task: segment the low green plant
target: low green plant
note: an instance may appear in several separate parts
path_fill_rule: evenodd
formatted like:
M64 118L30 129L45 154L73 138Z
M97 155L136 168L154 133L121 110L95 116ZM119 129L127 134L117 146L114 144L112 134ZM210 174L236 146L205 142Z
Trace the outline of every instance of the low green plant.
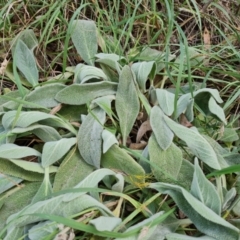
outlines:
M0 169L0 194L1 237L5 239L50 239L62 235L90 237L95 235L107 239L215 239L238 239L239 235L238 221L234 220L234 215L239 216L238 164L240 155L233 145L238 139L238 134L235 128L227 123L224 111L220 105L223 101L217 90L192 82L190 78L184 83L186 73L206 60L197 48L187 46L183 37L180 43L180 51L179 56L147 47L140 50L130 51L125 56L114 53L98 52L98 44L101 38L94 21L80 20L71 20L68 32L77 51L85 63L67 67L65 73L43 82L39 81L39 75L37 65L34 59L34 49L37 45L37 39L31 30L22 31L12 42L13 63L8 65L8 70L13 76L17 89L1 96L0 101L1 124ZM167 73L161 82L156 78L163 72ZM176 217L176 207L180 214L187 217L182 219ZM166 89L164 84L170 79L173 85ZM225 142L225 147L216 141ZM212 182L206 178L206 174L211 178ZM193 236L186 236L190 232Z

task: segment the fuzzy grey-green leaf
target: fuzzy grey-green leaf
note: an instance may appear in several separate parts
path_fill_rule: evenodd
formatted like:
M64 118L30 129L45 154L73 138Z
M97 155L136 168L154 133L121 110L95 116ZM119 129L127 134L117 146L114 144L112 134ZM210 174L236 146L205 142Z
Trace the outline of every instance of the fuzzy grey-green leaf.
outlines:
M104 129L102 133L103 145L103 153L106 153L110 147L114 144L118 144L118 142L114 134L109 131L105 129Z
M10 175L0 173L0 194L9 189L17 184L18 184L23 181L23 179L10 176Z
M220 92L216 89L207 88L204 88L200 89L194 92L193 95L194 97L201 93L207 93L211 94L218 103L222 103L223 101L220 96L219 93Z
M223 123L227 124L224 112L222 108L218 105L213 97L212 96L209 100L208 105L210 112L219 118Z
M57 119L59 118L53 115L38 111L31 111L29 112L21 111L18 116L18 112L15 110L5 113L2 119L2 124L6 130L14 126L24 128L29 126L34 123L47 119Z
M119 118L119 122L121 130L123 141L123 145L126 145L126 141L129 134L133 126L139 112L140 106L137 91L135 84L135 76L133 72L131 71L130 67L126 65L122 70L120 77L117 91L115 104L117 113Z
M148 145L148 149L150 157L150 160L152 171L157 180L162 182L177 183L178 181L178 175L180 171L182 163L183 158L182 157L182 151L173 143L171 143L171 144L167 150L162 150L159 146L156 139L155 135L154 134L150 137Z
M48 142L44 144L42 154L42 158L41 162L43 167L47 167L59 160L67 153L74 144L76 144L76 138L64 138L57 141L49 142Z
M35 172L39 173L44 174L44 169L41 165L40 163L33 162L22 160L9 159L9 161L10 161L16 165L27 171ZM57 172L58 168L59 167L51 166L50 165L49 172L49 173L53 173Z
M100 108L98 107L94 109L87 115L87 116L83 122L78 133L78 146L80 153L84 159L87 163L96 167L96 168L100 168L100 163L102 151L102 137L103 125L105 121L106 115L104 111Z
M74 82L77 83L81 84L93 79L96 80L96 79L100 81L101 80L108 80L108 79L104 72L99 68L93 66L89 66L82 64L78 64L75 69L74 72L75 73Z
M109 95L112 95L116 93L118 84L116 83L106 81L102 81L102 82L91 83L81 84L74 84L67 87L62 90L56 95L55 99L60 102L63 103L73 105L80 105L85 104L90 102L94 99L98 97Z
M164 114L161 109L157 106L154 106L151 111L150 118L150 123L156 139L160 147L164 150L166 150L171 144L173 140L174 135L166 123L164 119Z
M0 158L7 158L5 159L11 158L18 159L29 156L41 156L41 153L34 149L29 147L19 146L15 144L9 143L5 144L0 146Z
M16 65L18 68L23 74L27 80L33 87L37 85L38 85L38 81L39 75L38 77L38 72L35 59L33 53L22 40L19 39L16 46L14 54Z
M212 147L204 138L201 134L196 131L183 126L175 122L168 117L164 116L165 121L171 130L181 139L186 142L186 143L193 153L200 159L204 162L211 167L215 169L221 169L221 167L215 152L214 151Z
M111 176L116 178L117 183L114 183L111 187L112 190L114 191L121 192L123 191L124 183L124 179L122 175L111 170L106 168L102 168L96 170L91 173L76 185L74 188L94 188L98 186L99 182L103 180L106 177ZM87 191L83 191L79 192L66 194L68 195L63 198L63 201L67 202L71 201L76 198L87 193Z
M231 128L224 128L223 136L221 136L219 137L221 141L226 142L234 142L238 140L239 140L239 136L237 132L237 129Z
M73 42L75 47L76 47L78 53L85 62L90 65L94 65L94 59L95 55L97 52L98 45L97 44L97 29L95 24L93 21L85 20L74 20L73 22L71 36Z
M220 215L221 211L221 201L219 196L214 186L204 175L200 167L199 166L198 161L199 160L195 159L195 167L192 184L191 189L191 194L194 196L206 206L213 210L216 214Z
M25 100L29 102L34 103L46 108L51 108L56 106L60 103L54 99L57 93L66 87L65 85L57 83L53 83L55 84L48 84L37 88L31 92L26 96ZM30 108L35 108L37 107L32 105L28 104L30 105L26 105L23 107Z
M54 192L69 188L73 188L76 185L86 177L92 172L94 168L90 165L85 162L79 153L78 149L74 148L64 157L64 158L57 172L54 180L53 189Z
M232 225L205 205L200 201L183 188L172 184L157 182L159 183L151 183L148 187L153 188L160 192L164 194L168 194L172 197L174 201L178 206L190 219L197 228L198 230L207 235L219 240L234 240L238 239L239 235L239 229Z
M153 61L145 62L147 61L140 61L142 62L133 63L133 66L132 64L131 68L135 74L136 75L136 79L140 88L143 92L146 92L146 83L148 79L148 78L152 80L154 77L156 73L156 63Z
M8 224L10 223L9 229L11 229L11 226L17 230L19 226L24 226L28 224L43 220L38 216L32 215L35 213L40 213L57 215L62 216L69 216L90 208L94 207L97 208L106 214L106 215L113 216L113 213L102 203L98 201L92 197L86 194L81 195L75 198L70 201L64 201L63 199L71 195L71 193L66 193L68 194L63 194L46 200L37 202L33 204L29 205L20 212L16 212L8 218L7 223Z
M20 211L22 209L29 204L30 204L31 200L34 196L40 186L41 183L37 182L35 183L26 183L21 185L21 188L17 187L16 191L11 194L7 195L6 193L6 199L3 206L0 210L1 219L0 224L0 229L2 230L5 224L7 219L10 215Z
M34 134L43 141L46 142L60 140L61 138L60 134L52 127L44 125L36 124L30 126L25 128L19 127L14 128L10 133L19 134L27 132L31 132Z
M113 217L109 217L101 216L95 219L91 220L90 219L90 224L94 225L97 230L100 231L113 231L115 227L117 227L122 221L122 219L121 218Z
M143 168L129 155L122 149L118 146L115 143L102 157L102 166L105 168L113 169L113 170L124 174L126 181L128 181L137 186L142 186L145 182L145 172Z
M10 161L6 159L0 158L0 172L4 174L8 174L8 175L16 177L21 178L28 181L42 181L43 177L43 174L42 174L35 172L25 170L22 168L16 165Z
M174 110L174 101L175 95L172 93L164 89L156 89L156 94L158 102L161 108L166 115L171 116Z
M22 40L27 46L29 49L29 50L33 51L37 46L38 45L38 41L35 35L33 30L31 29L26 29L22 31L14 38L15 39L11 42L11 46L12 54L14 53L16 45L18 41L18 40Z

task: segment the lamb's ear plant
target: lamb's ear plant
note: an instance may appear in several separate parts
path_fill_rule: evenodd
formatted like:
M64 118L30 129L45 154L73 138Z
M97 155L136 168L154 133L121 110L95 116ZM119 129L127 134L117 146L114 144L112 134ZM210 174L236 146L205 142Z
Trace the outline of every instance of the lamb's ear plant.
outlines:
M70 68L68 77L73 83L54 79L40 82L34 52L37 42L31 30L25 30L16 38L13 47L14 75L19 89L3 96L0 100L1 117L0 174L0 236L5 239L53 239L66 232L70 235L70 229L76 230L74 234L90 237L94 235L108 239L198 239L186 235L189 225L196 227L192 231L203 239L238 239L240 229L232 223L234 216L231 211L239 217L236 207L239 203L236 197L239 192L238 168L234 167L239 160L240 156L238 152L218 144L217 139L228 145L238 140L237 132L228 125L218 90L188 83L179 87L165 88L166 75L160 85L156 79L164 71L183 74L189 66L195 67L203 59L195 49L186 46L178 59L175 55L169 55L166 69L166 53L148 47L135 56L130 53L124 57L113 53L98 53L98 29L93 21L81 20L73 20L69 26L72 42L84 62ZM139 149L132 147L141 144L135 141L139 127L144 121L148 121L148 126L142 136L145 145ZM223 135L212 137L211 132L222 125ZM176 206L186 216L183 220L177 218L176 209L171 206ZM232 186L227 186L228 180L224 173L228 173L232 179ZM205 175L211 176L211 182Z

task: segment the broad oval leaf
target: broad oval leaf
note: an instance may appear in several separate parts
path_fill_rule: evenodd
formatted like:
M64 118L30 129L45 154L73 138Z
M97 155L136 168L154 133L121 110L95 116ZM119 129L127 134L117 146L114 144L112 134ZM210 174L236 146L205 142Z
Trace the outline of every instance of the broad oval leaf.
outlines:
M18 40L22 40L27 46L29 49L29 50L33 51L37 46L38 45L38 41L32 29L26 29L22 31L14 38L15 39L11 42L11 46L12 54L14 53L16 45L18 41Z
M131 71L130 67L126 65L122 70L120 77L117 91L115 104L117 113L119 118L119 123L122 135L123 141L123 145L126 145L126 141L129 134L139 113L140 105L138 97L137 90L135 84L135 76L133 72Z
M178 118L182 113L186 113L184 112L188 109L187 108L191 101L191 94L188 93L183 95L178 99L177 104L177 111L176 118Z
M111 146L115 144L118 144L118 142L114 134L109 131L105 129L104 129L102 133L103 145L103 153L106 153Z
M239 229L232 225L222 218L209 208L189 193L188 191L181 187L171 184L157 182L159 183L153 183L149 184L149 188L153 188L160 192L164 194L169 194L173 199L178 206L190 219L197 228L198 230L207 235L219 240L234 240L238 239L239 235Z
M9 159L9 161L10 161L16 165L27 171L35 172L39 173L44 174L45 172L44 168L42 167L40 163L33 162L22 160ZM57 172L58 168L59 167L51 166L49 168L49 173L53 173Z
M157 106L154 106L151 111L150 118L150 123L156 139L160 147L164 150L166 150L171 144L173 140L174 135L172 131L169 128L164 119L164 114L161 109Z
M108 60L106 59L98 59L100 60L95 61L99 63L101 68L107 77L108 77L109 81L118 83L119 81L119 75L121 71L119 67L118 73L110 67L106 64L105 65L106 61L108 64ZM121 65L117 63L116 63L116 65Z
M182 163L181 168L178 175L178 183L177 185L181 186L188 190L192 189L191 188L192 178L193 180L194 165L189 161L185 159L183 159Z
M60 140L62 138L60 134L52 127L44 125L39 124L35 124L25 128L19 127L14 128L11 132L11 133L18 134L27 132L31 132L34 134L43 141L45 142L54 141Z
M62 158L70 149L75 143L76 145L76 138L65 138L58 141L48 142L44 144L42 154L42 158L41 163L43 167L47 167L51 165Z
M97 170L96 170L90 174L75 186L74 188L94 188L98 186L99 182L103 180L104 178L108 176L112 176L116 178L117 181L118 182L111 186L111 189L114 191L121 192L123 191L124 183L124 179L122 175L111 170L106 168L102 168ZM71 201L77 197L87 193L87 192L82 191L80 192L67 194L62 200L67 202Z
M116 93L118 84L116 83L105 81L101 81L103 82L91 83L81 84L77 84L71 85L62 90L56 95L55 99L60 102L63 103L73 105L80 105L85 104L90 102L94 99L98 97L115 94Z
M111 216L113 216L112 212L102 203L98 201L92 197L86 194L80 196L69 201L63 201L64 198L68 198L72 194L70 193L66 194L55 197L29 205L23 209L23 210L12 215L7 219L7 224L9 224L8 232L13 226L17 231L18 227L29 225L28 224L40 221L42 218L38 216L34 216L34 213L52 214L60 216L70 216L82 211L93 207L97 208L105 214Z
M97 29L94 21L84 20L74 20L72 26L71 38L78 53L85 62L90 65L94 65L94 59L95 55L97 52L98 45L97 44Z
M33 130L33 134L35 135L43 141L46 142L56 141L61 139L62 138L60 134L53 128L48 126L44 126L44 125L41 127Z
M15 177L23 179L29 181L42 181L43 179L43 174L42 174L35 172L28 171L18 166L7 159L4 159L0 158L0 165L1 173L7 174Z
M206 135L202 135L206 141L210 144L214 151L217 157L219 163L221 167L221 169L228 167L230 167L228 166L232 164L230 164L226 161L225 156L226 156L230 153L225 149L216 141L212 138ZM239 161L236 162L239 163Z
M155 89L158 102L161 108L166 115L171 116L173 114L174 110L174 102L175 94L172 93L164 89Z
M104 110L111 119L114 114L111 106L111 103L114 99L115 101L115 95L106 95L108 96L99 97L93 100L91 103L90 107L91 109L97 106L98 106Z
M121 66L119 62L122 61L125 63L126 63L126 59L125 58L115 54L111 54L100 53L95 55L98 59L95 61L99 63L102 69L109 78L110 80L114 82L118 82L118 75L120 75L122 67Z
M100 168L100 163L102 151L102 138L103 124L105 123L106 115L104 111L100 108L99 107L92 110L91 111L84 120L82 124L78 133L78 146L80 153L84 159L87 163L96 167L96 168Z
M162 150L159 146L157 142L156 138L154 134L153 133L149 140L148 147L148 149L150 157L150 165L153 173L156 179L161 182L175 183L179 183L181 186L181 184L178 180L178 176L180 171L183 159L182 155L182 151L173 143L169 146L167 150Z
M221 213L221 201L216 189L212 183L206 178L201 169L199 166L198 161L199 160L195 159L195 167L192 184L191 189L191 194L200 201L206 206L211 209L217 214L220 215Z
M211 94L218 103L222 103L223 101L220 96L219 93L220 92L216 89L207 88L203 88L198 90L194 92L193 91L193 95L195 98L198 94L203 93L207 93Z
M105 168L113 169L115 171L123 174L126 180L134 185L139 187L143 187L145 183L145 172L143 168L129 155L122 149L118 146L117 145L113 145L102 157L102 166Z
M55 100L55 98L56 94L67 86L57 83L53 83L55 84L48 84L41 87L36 88L25 97L25 101L26 101L37 104L45 108L51 108L56 106L60 103ZM27 104L23 106L27 108L36 108L38 107L29 104L28 106Z
M4 174L0 173L0 194L2 193L23 181L23 179L19 178L13 177L7 174ZM1 206L0 208L1 209ZM0 212L1 214L1 211Z
M136 59L148 61L155 61L157 65L157 71L155 72L159 72L166 67L165 64L164 59L166 59L166 55L165 52L159 51L158 50L147 47L146 47L142 50L141 50L140 54L134 58ZM172 59L176 58L176 55L169 54L168 57L168 59L169 63Z
M75 83L79 83L81 84L93 79L94 80L108 80L108 79L104 72L99 68L93 66L89 66L82 64L78 64L75 69L74 71L75 75L74 80Z
M7 158L5 159L11 158L18 159L29 156L41 156L41 153L34 149L29 147L18 146L18 145L10 143L8 143L0 146L0 158Z
M38 85L38 81L39 75L38 77L38 72L35 59L33 53L22 40L18 39L17 44L14 52L15 62L16 60L16 65L18 68L23 74L29 83L34 87L37 85Z
M224 130L223 135L219 137L220 140L224 142L234 142L238 140L239 140L239 136L237 132L237 128L236 130L233 128L224 128Z
M200 133L191 129L178 124L165 115L164 117L165 121L171 130L181 139L186 142L186 143L193 153L200 159L204 162L211 167L215 169L221 169L221 167L218 161L218 159L212 147L205 139Z
M20 127L25 128L36 122L41 121L47 119L59 119L56 116L42 112L36 111L25 112L23 111L18 114L19 113L15 110L5 113L2 119L2 124L6 130L12 127Z
M223 109L218 105L213 97L212 96L209 100L208 105L210 112L219 118L223 123L227 124L225 115Z
M18 186L15 191L9 192L9 194L6 194L6 201L4 198L4 208L1 208L0 211L1 218L0 225L0 229L2 230L6 223L8 217L13 214L20 211L21 210L26 206L31 203L31 199L33 198L37 191L41 183L38 182L34 183L29 183L25 182L27 183L21 185L21 187ZM18 239L20 238L16 238L14 239ZM15 238L10 238L13 239Z
M54 232L58 232L59 228L58 229L58 224L53 224L53 222L49 221L45 221L34 225L28 231L28 237L30 240L34 240L45 239L51 234Z
M117 217L111 217L101 216L99 217L89 221L90 224L94 225L95 228L99 231L113 231L115 227L117 227L122 221L122 219Z
M91 173L94 169L91 165L87 164L79 153L78 149L77 148L73 148L64 158L55 176L53 187L53 191L56 192L65 189L72 188L76 185Z
M146 83L148 79L148 78L152 81L156 74L156 63L153 61L145 62L147 61L143 61L141 62L133 63L131 67L132 71L135 73L137 82L138 82L139 88L144 92L146 92Z

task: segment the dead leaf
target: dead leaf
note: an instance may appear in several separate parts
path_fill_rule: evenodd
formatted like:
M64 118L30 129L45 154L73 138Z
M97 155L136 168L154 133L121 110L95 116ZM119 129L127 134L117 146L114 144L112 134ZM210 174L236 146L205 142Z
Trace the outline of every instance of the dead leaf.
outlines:
M78 122L71 122L72 125L76 127L80 127L82 125Z
M64 234L57 234L55 238L53 239L56 240L68 240L68 236L65 232Z
M211 40L210 33L206 27L205 27L203 35L204 45L205 50L208 51L210 50L211 46Z
M137 150L141 150L145 148L147 144L145 141L141 141L140 143L131 143L129 147L131 149Z
M211 48L211 38L210 33L206 27L205 27L203 35L204 49L207 51L205 52L209 52ZM205 66L209 65L209 58L206 53L206 56L204 60L204 64Z
M150 127L150 122L151 121L147 120L143 122L140 127L138 131L136 139L136 143L139 143L144 134L148 131L152 130L151 125Z
M144 115L143 112L139 112L138 117L137 115L137 120L142 120Z
M62 107L62 104L58 104L57 106L53 108L50 112L51 115L55 115L58 111L60 111Z
M8 64L8 60L5 58L3 62L1 64L0 71L0 75L4 75L4 73Z
M144 237L146 237L148 232L149 232L149 227L145 226L142 228L137 240L141 240L146 238Z
M183 212L179 210L178 213L180 219L182 219L186 218L186 216Z
M185 126L185 127L189 128L193 126L191 123L191 121L190 123L184 114L181 114L179 120L181 125Z

